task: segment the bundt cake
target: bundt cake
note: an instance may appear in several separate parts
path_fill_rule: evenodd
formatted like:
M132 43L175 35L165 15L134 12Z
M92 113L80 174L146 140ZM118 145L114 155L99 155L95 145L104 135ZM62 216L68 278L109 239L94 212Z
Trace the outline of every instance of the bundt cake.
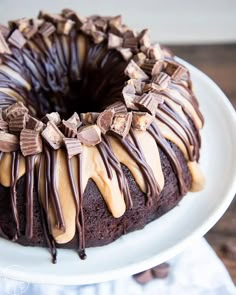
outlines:
M1 237L26 246L38 246L49 247L54 264L58 247L78 249L79 257L86 258L85 247L101 246L112 242L124 234L141 228L174 207L189 190L194 191L202 189L204 180L198 165L201 142L199 131L203 125L203 118L197 101L193 93L189 70L178 62L167 48L151 43L147 29L137 33L122 23L121 16L109 17L92 16L83 18L70 9L65 9L59 14L51 14L41 11L37 19L24 18L9 22L8 26L0 25L0 231Z

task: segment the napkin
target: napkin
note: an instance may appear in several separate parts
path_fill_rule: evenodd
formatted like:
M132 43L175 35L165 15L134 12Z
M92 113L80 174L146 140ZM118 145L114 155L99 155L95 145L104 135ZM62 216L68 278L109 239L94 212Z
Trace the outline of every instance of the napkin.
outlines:
M46 285L32 284L25 282L14 281L6 278L0 274L0 295L6 295L79 295L154 295L158 294L165 295L174 295L178 294L185 295L236 295L236 289L226 269L206 240L203 238L193 243L187 250L174 258L169 260L170 268L170 273L166 279L155 279L145 285L139 285L131 276L112 281L92 285L78 286L66 286Z

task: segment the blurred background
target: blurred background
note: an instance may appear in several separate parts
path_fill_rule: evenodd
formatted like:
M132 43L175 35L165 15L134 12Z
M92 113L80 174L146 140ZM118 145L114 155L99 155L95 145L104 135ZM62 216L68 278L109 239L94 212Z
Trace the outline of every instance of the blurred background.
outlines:
M115 0L88 0L84 1L68 0L52 1L44 0L37 1L27 0L0 0L0 23L6 23L10 19L15 19L23 16L28 17L37 16L39 10L43 9L52 12L58 12L63 8L71 8L76 10L83 15L99 14L106 15L113 15L122 14L125 23L138 30L145 27L150 28L152 40L168 45L177 55L188 61L200 69L212 78L224 91L236 109L236 14L236 0L227 0L169 1L147 0L143 1L125 0L113 1ZM236 260L229 258L222 249L229 243L234 246L236 253L236 198L226 213L206 236L207 240L213 247L228 269L235 284L236 284Z

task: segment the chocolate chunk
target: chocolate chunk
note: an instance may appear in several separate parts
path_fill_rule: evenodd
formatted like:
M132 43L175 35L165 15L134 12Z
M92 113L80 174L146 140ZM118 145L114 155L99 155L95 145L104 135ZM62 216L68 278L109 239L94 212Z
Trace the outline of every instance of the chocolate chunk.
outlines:
M171 79L169 75L165 73L162 72L160 73L159 74L152 77L151 82L155 83L156 84L158 88L156 89L162 90L166 89L168 86L170 82L170 78Z
M150 92L150 93L145 94L145 93L141 96L135 98L134 104L141 110L146 111L153 115L155 115L156 111L157 111L157 107L160 102L162 97L159 95L155 93Z
M122 23L122 19L121 15L120 15L110 18L108 22L109 26L109 31L114 34L120 36L122 36L124 31L123 32Z
M42 135L44 138L52 148L56 150L60 148L63 144L63 138L65 137L62 132L61 132L57 126L53 121L49 121L47 124L47 127L43 130Z
M132 126L136 129L138 130L145 131L150 125L153 122L154 118L155 117L145 112L133 112Z
M44 37L48 37L53 34L56 30L56 28L53 24L48 22L44 22L40 27L38 31L39 35L40 34Z
M0 120L0 131L8 132L8 123L5 121L1 119Z
M133 59L138 66L141 66L144 62L146 58L146 55L142 52L140 52L136 54L133 58Z
M63 139L67 152L69 160L70 159L74 156L81 153L82 151L82 146L80 140L76 138L65 138Z
M20 146L23 156L35 155L41 153L43 148L42 141L40 134L40 133L34 130L28 129L24 129L21 131L20 138Z
M2 35L6 40L8 38L10 31L11 30L7 27L1 24L0 25L0 34L2 34Z
M61 122L60 114L57 112L52 112L48 114L47 114L42 118L42 122L46 124L47 123L50 121L54 122L56 124L54 125L59 125Z
M113 119L115 113L114 109L109 109L100 113L97 119L97 124L103 134L107 134L105 133L110 129Z
M156 75L155 76L159 74L163 68L164 64L161 60L157 61L154 59L145 59L144 63L141 66L141 67L144 71L146 73L150 76Z
M78 139L84 144L88 146L94 146L99 143L101 142L101 131L99 127L97 125L93 124L93 125L86 126L81 128L78 133L77 136Z
M151 46L151 42L150 38L149 31L148 29L145 29L141 31L138 37L139 42L140 46L140 49L144 52L146 52L149 47Z
M65 18L73 20L77 25L77 26L79 29L86 20L86 18L79 15L74 11L70 9L63 9L62 12L63 17L65 17Z
M7 133L3 132L0 131L0 151L5 152L10 152L17 151L19 148L19 142L18 137L12 134Z
M22 33L27 40L31 39L38 31L38 27L34 25L30 25L23 30L25 31L22 31Z
M20 131L26 127L26 124L28 119L28 115L27 113L23 113L21 114L20 114L16 117L10 119L9 124L9 130L13 133L17 133L15 134L22 132Z
M153 276L150 269L145 271L144 271L140 273L133 275L133 277L137 283L141 284L142 285L149 283L153 278Z
M126 113L127 111L127 109L124 103L120 101L117 101L106 108L107 110L112 109L114 109L115 113Z
M128 84L123 88L122 92L124 100L125 103L127 108L130 109L135 110L137 109L135 105L134 106L134 101L136 96L135 93L135 89L134 85Z
M132 112L128 112L130 113L119 113L114 115L112 124L110 128L110 130L118 134L124 138L126 137L130 130L131 125L132 121Z
M80 120L79 115L75 112L69 119L65 121L64 119L62 122L62 129L65 136L71 138L75 138L77 135L77 131L80 126L81 126L82 122Z
M91 19L87 19L86 22L84 22L80 28L80 30L84 32L86 34L90 35L97 30L96 27Z
M130 30L126 32L125 31L123 39L123 43L122 47L125 48L130 48L133 52L137 51L138 47L138 43L135 33L132 31Z
M10 21L9 20L8 24L11 29L17 29L22 32L30 25L30 20L27 18L21 18L16 20Z
M108 36L108 48L117 48L122 47L123 41L124 40L120 37L111 33L109 33Z
M0 54L11 54L11 51L1 31L0 32Z
M18 117L18 116L23 114L28 113L28 109L26 108L22 102L18 102L14 104L9 107L5 110L4 109L6 120L9 121L14 118Z
M29 115L28 118L28 120L26 124L26 128L29 129L34 130L38 132L41 132L43 130L44 126L45 126L43 122Z
M187 73L189 71L184 67L183 66L171 61L170 60L167 64L165 71L171 78L177 81L184 77Z
M99 113L95 112L89 112L87 113L81 113L80 115L81 121L84 122L82 123L86 125L89 124L95 124L97 119L99 115Z
M75 24L75 22L69 19L62 22L59 22L57 25L57 32L60 34L68 35L72 29Z
M164 59L164 55L162 50L159 44L155 44L154 46L148 48L146 53L147 53L148 58L158 60L162 60Z
M121 55L125 61L128 61L132 58L133 54L130 48L117 48L117 50Z
M16 30L14 30L8 39L8 42L12 45L20 49L22 49L25 45L27 41L22 34L17 28Z
M138 79L142 81L144 81L148 79L148 77L142 69L132 60L131 60L127 66L125 70L125 74L129 76L130 78L134 79Z
M151 269L151 272L154 278L160 278L162 279L167 277L169 273L170 267L171 266L167 263L163 263Z
M236 241L234 241L230 240L226 242L222 247L222 249L227 258L234 260L236 260Z

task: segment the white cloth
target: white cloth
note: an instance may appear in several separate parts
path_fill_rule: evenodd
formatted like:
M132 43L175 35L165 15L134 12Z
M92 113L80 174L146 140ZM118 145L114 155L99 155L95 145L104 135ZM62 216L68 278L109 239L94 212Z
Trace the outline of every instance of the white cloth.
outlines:
M154 295L158 294L165 295L174 295L178 294L185 295L232 295L236 294L236 289L226 269L222 263L205 239L201 239L184 252L169 261L171 266L169 276L165 279L156 279L143 286L136 283L131 276L129 277L114 281L107 282L99 284L82 286L66 286L44 285L31 284L15 281L0 277L0 295L79 295L144 295Z

